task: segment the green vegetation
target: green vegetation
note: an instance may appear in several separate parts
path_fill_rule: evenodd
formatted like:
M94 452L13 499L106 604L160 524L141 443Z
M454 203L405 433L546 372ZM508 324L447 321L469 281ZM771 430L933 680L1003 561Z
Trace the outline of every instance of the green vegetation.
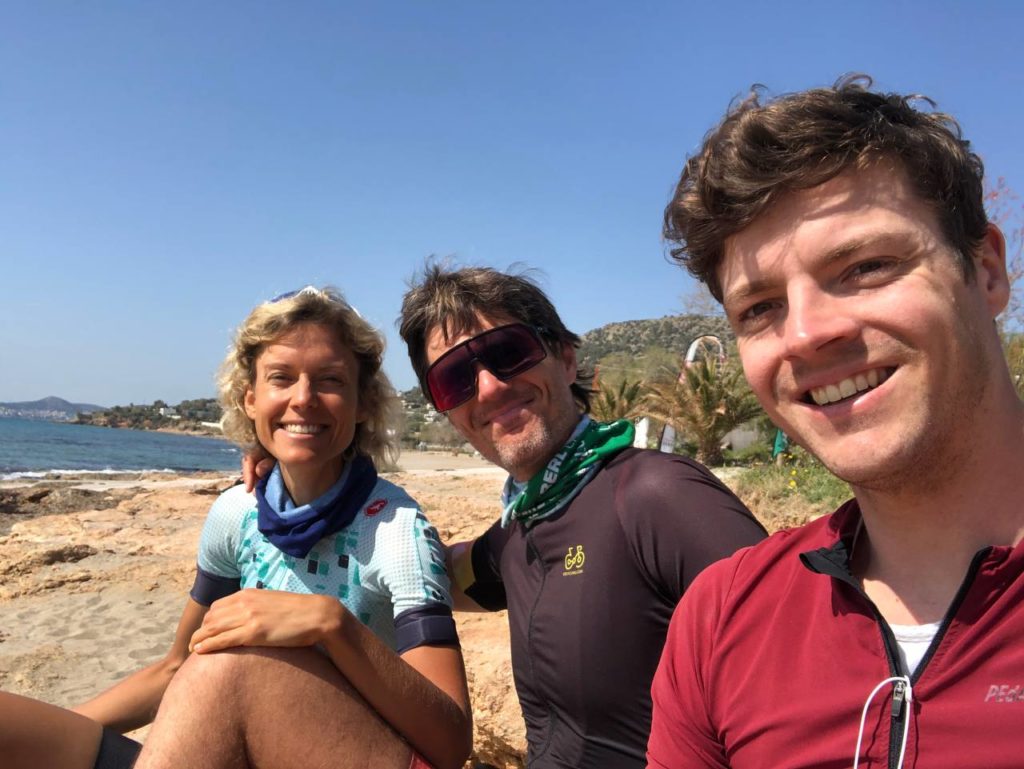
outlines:
M617 386L603 385L598 388L591 400L591 414L596 420L608 422L623 419L634 419L643 415L643 409L646 392L642 382L622 379Z
M624 354L630 358L635 359L657 348L669 352L673 358L672 363L678 368L690 342L700 336L709 334L718 336L728 343L734 338L727 321L721 317L697 314L684 314L655 319L626 321L608 324L583 334L579 351L579 360L589 366L595 366L609 356L616 354Z
M594 368L599 385L615 388L624 383L631 382L646 382L657 378L669 370L677 371L682 367L683 354L659 346L655 346L636 353L626 352L614 352L602 357Z
M1009 370L1019 397L1024 398L1024 334L1018 333L1003 333L1003 348Z
M728 360L723 362L712 357L696 361L686 368L680 378L666 378L648 385L649 393L645 402L645 414L665 424L671 425L681 435L696 443L696 459L709 466L720 466L725 462L721 446L725 437L730 431L755 419L763 412L747 384L739 365Z
M831 512L853 496L848 484L834 476L819 462L804 450L794 447L791 452L786 454L782 465L757 463L727 478L731 487L770 532L799 525Z
M723 452L724 465L729 466L735 466L750 467L770 463L772 459L773 448L772 441L766 436L770 433L760 430L762 438L742 449L736 450L728 449ZM771 432L774 433L775 428L771 427Z
M77 424L87 424L117 428L140 429L170 429L194 432L214 433L219 431L201 424L219 422L221 415L221 407L215 399L197 399L183 401L176 406L170 406L164 401L159 399L150 404L130 404L126 406L117 406L90 413L78 413L73 421Z
M465 440L451 425L443 414L439 414L427 401L420 388L417 387L398 393L403 405L404 421L400 442L405 450L423 446L458 451L465 445Z

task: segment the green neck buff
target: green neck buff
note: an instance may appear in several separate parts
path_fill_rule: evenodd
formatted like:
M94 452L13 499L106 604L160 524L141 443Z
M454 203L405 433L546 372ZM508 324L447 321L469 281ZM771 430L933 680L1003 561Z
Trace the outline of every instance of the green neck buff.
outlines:
M603 463L622 450L632 445L635 429L631 422L624 419L609 423L601 423L587 419L587 426L566 444L549 462L547 466L531 478L520 492L506 502L502 517L502 526L507 527L514 519L528 527L537 521L549 516L571 501L593 476ZM506 484L506 494L510 486Z

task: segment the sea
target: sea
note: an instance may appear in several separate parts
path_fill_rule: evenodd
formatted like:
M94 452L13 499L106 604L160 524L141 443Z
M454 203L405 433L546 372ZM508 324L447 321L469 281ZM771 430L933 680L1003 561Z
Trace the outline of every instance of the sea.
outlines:
M220 438L31 420L0 418L0 481L67 471L106 473L149 471L176 473L208 470L219 471L238 470L240 463L240 455L236 446Z

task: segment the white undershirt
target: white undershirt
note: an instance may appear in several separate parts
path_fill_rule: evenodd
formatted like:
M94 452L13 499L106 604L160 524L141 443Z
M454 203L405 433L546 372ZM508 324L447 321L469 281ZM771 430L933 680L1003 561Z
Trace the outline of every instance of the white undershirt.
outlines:
M901 660L907 675L912 677L931 644L940 626L940 621L921 625L889 625L899 646Z

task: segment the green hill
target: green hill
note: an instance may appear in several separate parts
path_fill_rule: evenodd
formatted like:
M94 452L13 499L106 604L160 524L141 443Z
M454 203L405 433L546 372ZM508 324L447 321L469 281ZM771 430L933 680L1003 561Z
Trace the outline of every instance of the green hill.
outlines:
M727 345L732 343L734 338L728 323L724 317L685 314L646 320L635 320L611 323L583 334L580 355L581 360L590 364L596 363L606 356L615 353L640 354L653 347L665 349L683 355L694 338L709 334L719 336Z
M633 380L678 374L684 356L693 339L706 335L717 335L728 348L734 345L734 337L725 317L684 314L645 320L635 320L611 323L583 334L578 356L582 365L597 369L601 382L614 384L624 377Z

